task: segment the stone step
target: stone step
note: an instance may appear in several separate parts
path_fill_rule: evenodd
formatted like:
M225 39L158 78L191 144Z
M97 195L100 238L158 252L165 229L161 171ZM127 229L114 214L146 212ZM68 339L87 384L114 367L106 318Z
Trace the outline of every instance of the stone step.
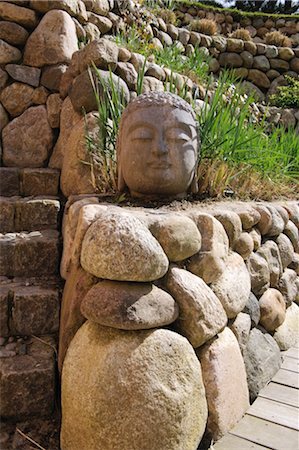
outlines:
M57 196L59 192L59 181L60 171L56 169L44 168L18 168L0 167L0 195L5 197L18 196L37 196L41 195L48 196Z
M58 333L59 327L60 295L61 293L59 287L45 287L38 285L26 285L19 283L7 283L0 286L0 337L19 336L28 336L32 335L39 336L49 334Z
M60 243L59 232L55 230L42 230L40 231L0 234L0 275L11 278L16 277L34 277L49 276L58 274L60 257Z
M57 197L48 198L40 197L36 198L28 197L24 198L23 197L12 197L0 197L0 233L5 233L17 231L33 231L47 229L57 229L60 209L60 203Z
M44 336L41 338L34 337L18 339L8 342L1 342L0 353L1 362L0 367L1 414L2 419L6 419L22 420L28 417L35 416L49 416L53 412L55 403L55 385L56 353L55 340L50 336Z

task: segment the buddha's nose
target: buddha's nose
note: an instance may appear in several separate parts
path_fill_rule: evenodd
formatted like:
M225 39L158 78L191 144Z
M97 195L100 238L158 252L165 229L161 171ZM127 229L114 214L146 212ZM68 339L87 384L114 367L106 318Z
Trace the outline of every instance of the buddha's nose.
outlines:
M167 154L167 146L164 138L162 137L164 136L159 136L156 141L154 147L154 154L157 156L163 156Z

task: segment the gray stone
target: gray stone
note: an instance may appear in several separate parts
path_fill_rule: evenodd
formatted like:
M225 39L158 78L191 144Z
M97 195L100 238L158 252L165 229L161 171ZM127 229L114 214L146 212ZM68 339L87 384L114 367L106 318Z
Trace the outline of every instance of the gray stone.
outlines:
M289 220L286 225L284 230L284 234L288 237L292 244L294 249L298 254L299 250L299 233L298 229L294 223L290 220Z
M251 68L253 64L253 57L251 53L245 50L240 55L242 58L244 65L244 67L249 68Z
M88 272L100 278L122 281L140 281L144 282L158 279L165 275L168 269L168 260L161 246L144 225L137 219L129 214L121 212L105 213L90 226L83 239L81 255L81 266Z
M270 286L270 271L269 266L267 260L263 256L256 252L251 254L246 263L248 271L250 275L251 283L251 289L255 295L259 296L263 294Z
M103 448L110 450L117 448L132 449L132 441L136 449L151 448L158 450L194 450L198 446L205 429L207 417L207 407L200 365L192 348L185 338L168 330L162 329L140 332L117 330L99 325L88 321L78 331L68 350L64 364L62 376L62 421L61 444L64 449L80 450L84 448ZM84 414L79 422L75 419L83 408Z
M283 294L285 302L287 307L289 307L293 301L296 301L297 294L296 277L297 275L295 271L287 268L283 273L281 277L277 286L277 289Z
M15 80L24 83L31 85L29 86L37 87L39 86L39 82L41 71L40 69L27 66L24 65L8 64L5 68L9 75Z
M248 300L250 293L250 277L244 262L240 255L236 253L231 253L226 262L226 266L223 272L215 282L210 285L212 289L219 299L226 312L228 318L232 318L242 311Z
M46 108L42 105L37 107L32 107L27 110L20 116L15 119L8 124L3 131L3 163L8 166L27 167L41 167L46 161L52 147L53 137L52 130L48 124Z
M260 312L259 303L257 299L253 293L251 292L249 296L249 298L243 310L243 312L249 315L251 319L251 326L252 328L257 326L259 322L260 318Z
M166 283L167 288L179 305L180 313L178 321L176 323L179 332L188 338L192 345L196 348L202 345L218 333L223 330L227 322L227 316L220 302L211 289L206 285L202 279L185 270L173 267L170 271Z
M278 48L276 46L272 45L267 45L265 55L268 58L276 58L278 55Z
M230 325L229 327L234 334L237 339L242 355L247 345L247 344L251 327L251 319L249 315L243 312L240 312L233 321Z
M267 333L263 333L260 329L255 328L251 330L246 348L243 354L247 375L247 379L250 396L251 401L255 400L259 392L273 377L279 369L281 365L280 349L274 339Z
M270 287L276 287L278 283L280 277L282 273L282 265L279 250L277 244L273 241L268 240L264 243L256 253L264 258L267 262L269 267L270 273Z
M273 337L279 346L280 350L285 351L294 346L298 343L299 337L299 307L293 302L290 306L286 311L286 316L285 320L282 325L275 330Z
M261 71L265 72L270 69L270 65L269 61L266 56L262 55L258 55L260 56L255 56L253 59L253 66L251 66L255 69L261 70Z
M282 268L284 269L289 266L289 265L292 261L294 256L294 251L293 246L290 240L286 235L282 233L276 239L276 243L278 247L281 259L282 264Z
M137 73L134 67L131 63L127 62L118 62L116 70L116 74L120 76L126 83L128 86L130 90L132 90L136 91L137 87L138 74Z
M162 327L171 323L177 319L179 311L178 307L174 300L168 293L149 283L133 283L110 281L105 280L93 286L84 298L81 305L81 313L88 319L101 325L124 330L138 330Z
M238 54L230 52L223 52L225 53L221 53L219 57L219 62L220 66L225 67L231 68L235 68L242 67L243 62L242 57Z

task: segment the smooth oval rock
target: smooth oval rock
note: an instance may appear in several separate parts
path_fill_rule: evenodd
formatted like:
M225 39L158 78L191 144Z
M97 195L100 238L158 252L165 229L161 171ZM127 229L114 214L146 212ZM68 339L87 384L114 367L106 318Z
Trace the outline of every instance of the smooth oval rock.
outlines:
M285 315L286 307L284 299L281 293L277 289L270 288L265 292L259 300L260 312L260 323L268 332L273 331L281 325L285 319Z
M275 331L273 337L279 346L280 350L285 351L292 347L298 343L299 337L299 306L293 302L290 307L286 309L286 314L285 321Z
M153 220L149 225L149 229L161 245L169 260L174 262L186 259L192 256L200 250L201 244L201 236L194 222L187 217L181 216L177 214L168 214L170 215L160 216Z
M172 297L168 293L152 284L146 283L134 283L111 281L106 280L93 286L84 298L81 305L81 313L88 319L101 325L124 330L138 330L162 327L175 321L178 316L179 310L177 305Z
M259 303L257 299L253 293L251 292L249 296L249 298L242 312L243 312L249 315L251 319L251 328L255 327L258 325L260 318L260 312Z
M211 284L211 288L219 299L227 314L228 318L232 318L242 311L248 300L250 293L251 286L250 277L242 257L236 253L232 253L228 257L225 268L221 276L217 280L217 281Z
M276 243L278 247L281 259L282 264L282 268L284 269L289 266L289 265L292 261L294 256L294 249L292 243L288 237L284 234L282 232L276 239Z
M270 271L269 266L266 259L257 253L252 253L248 259L246 263L248 271L250 275L251 283L251 289L254 294L259 296L263 294L270 286Z
M246 260L254 250L254 243L252 238L249 233L245 232L243 232L235 243L234 248L235 251L241 255L244 260Z
M189 339L193 347L197 348L213 337L225 327L227 323L227 316L219 300L213 292L205 283L202 279L191 273L183 269L173 267L170 271L165 285L178 304L180 309L180 316L176 323L178 331Z
M45 14L37 27L27 40L24 52L24 64L35 67L41 67L55 64L63 62L70 62L73 53L78 50L78 46L75 25L68 13L60 10L52 10Z
M168 269L168 260L162 248L158 242L144 225L137 219L129 214L121 212L122 213L106 213L100 218L93 223L87 231L83 240L81 255L81 265L86 271L100 278L122 281L141 281L143 282L156 280L164 276Z
M200 364L191 346L185 338L173 332L163 329L137 332L117 330L99 325L88 321L83 325L74 338L68 350L62 373L62 416L61 447L65 450L76 450L101 448L107 450L121 449L128 450L154 449L159 450L193 450L197 448L205 429L207 417L207 406Z

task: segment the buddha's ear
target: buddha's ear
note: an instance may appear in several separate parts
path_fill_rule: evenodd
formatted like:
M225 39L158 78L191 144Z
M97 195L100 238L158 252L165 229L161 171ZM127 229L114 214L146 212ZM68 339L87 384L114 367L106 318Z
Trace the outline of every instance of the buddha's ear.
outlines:
M198 183L197 174L195 170L194 174L193 181L192 179L191 188L190 186L191 193L195 194L198 193Z

